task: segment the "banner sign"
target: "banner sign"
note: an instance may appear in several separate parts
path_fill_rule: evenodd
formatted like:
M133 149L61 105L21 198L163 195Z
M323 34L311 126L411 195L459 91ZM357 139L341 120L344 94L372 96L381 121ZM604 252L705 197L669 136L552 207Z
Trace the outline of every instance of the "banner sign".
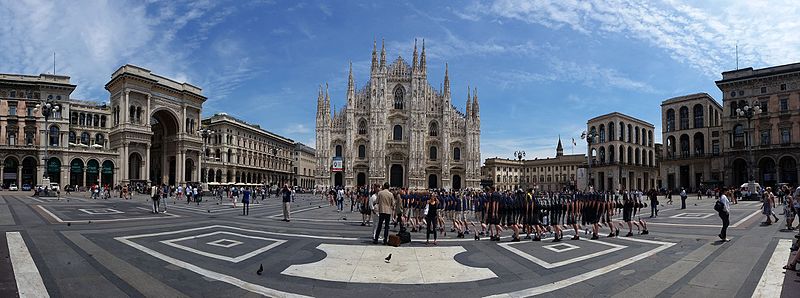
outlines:
M59 172L60 170L60 163L59 161L55 159L51 159L48 163L48 172Z
M341 157L334 157L332 163L332 165L331 170L334 172L342 172L343 170L343 161Z

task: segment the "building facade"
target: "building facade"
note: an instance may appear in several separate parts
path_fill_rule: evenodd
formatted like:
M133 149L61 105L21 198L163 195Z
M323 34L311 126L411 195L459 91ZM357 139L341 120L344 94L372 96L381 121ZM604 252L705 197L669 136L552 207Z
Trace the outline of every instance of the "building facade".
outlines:
M706 93L699 93L667 99L661 103L662 122L663 158L660 165L661 177L665 177L666 188L675 191L684 188L691 191L698 190L702 185L711 186L721 183L723 167L722 160L723 149L721 141L722 123L722 107L716 100Z
M210 117L202 120L202 126L215 132L208 137L203 139L203 157L204 165L200 171L203 182L214 182L225 185L238 183L247 184L260 184L275 185L287 183L292 184L293 169L292 168L295 144L293 140L278 135L263 129L258 125L248 123L224 113L218 113Z
M0 158L3 164L2 177L2 186L6 188L13 184L19 187L26 184L32 186L42 184L46 171L51 183L77 185L82 187L94 185L112 185L118 181L119 157L116 152L109 147L108 136L110 125L110 108L103 104L72 99L70 97L77 85L71 85L69 76L43 74L36 76L12 74L0 74L0 137ZM59 104L61 110L54 112L47 124L36 104L42 104L46 100Z
M394 186L414 189L437 188L453 189L478 188L480 181L480 115L477 91L468 92L465 112L458 111L452 102L448 70L446 65L443 87L436 90L430 83L427 76L425 47L423 41L422 52L418 58L416 44L410 66L401 56L392 63L387 65L385 47L381 48L379 60L376 45L373 46L371 70L368 82L360 89L356 89L351 68L349 75L345 106L331 115L331 102L327 88L319 90L316 123L316 138L317 187L343 186L350 187L387 182Z
M293 156L293 163L294 185L306 189L313 189L315 186L315 180L316 162L315 149L298 142L295 145Z
M778 183L787 183L797 186L798 178L797 161L800 157L800 81L800 63L758 69L748 68L723 72L721 80L715 82L723 94L722 133L723 148L725 148L723 178L726 185L740 185L747 182L750 175L748 170L752 164L754 180L764 186L773 186ZM750 121L738 115L736 110L747 104L751 106L760 105L762 112Z
M587 160L584 154L564 155L560 138L557 145L556 155L553 159L549 157L541 159L537 158L527 160L491 158L485 160L483 171L486 178L491 179L494 186L499 190L512 190L533 188L538 191L551 191L574 190L578 188L578 177L579 168L586 166Z
M656 179L659 173L655 158L654 125L647 122L618 112L614 112L590 119L587 123L587 132L595 132L597 137L588 149L591 162L589 169L589 184L599 191L634 190L648 190L656 187Z

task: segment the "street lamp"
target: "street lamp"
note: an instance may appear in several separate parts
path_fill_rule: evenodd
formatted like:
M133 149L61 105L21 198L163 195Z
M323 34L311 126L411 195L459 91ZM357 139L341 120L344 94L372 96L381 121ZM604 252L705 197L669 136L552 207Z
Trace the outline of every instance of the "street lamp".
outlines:
M52 100L52 97L48 97L48 99L39 103L35 105L34 111L39 111L40 109L45 121L45 152L44 157L45 169L43 175L43 179L48 180L48 184L44 187L49 188L48 170L49 154L48 150L50 141L49 131L50 131L48 122L51 116L60 111L62 107L60 103Z
M751 121L754 116L762 112L759 101L752 101L752 108L749 103L745 103L745 105L736 109L736 114L741 118L745 118L747 121L747 131L750 131L751 125ZM749 195L753 196L755 192L754 177L754 172L753 174L754 166L754 158L752 150L752 144L751 140L752 134L751 132L746 141L746 145L748 152L749 157L748 166L748 175L749 173L748 185Z
M520 166L520 172L521 174L523 169L522 165L522 161L526 154L525 151L515 151L513 155L518 162L519 160ZM523 180L522 178L526 176L522 175L519 178L519 184L525 186L527 185L523 185ZM527 181L524 182L527 184Z
M592 183L592 177L591 168L592 162L591 149L592 143L595 143L598 137L598 135L594 127L588 132L584 130L581 135L581 139L585 139L587 142L587 148L588 152L587 156L588 172L587 174L589 187Z
M197 133L202 136L203 140L202 147L202 152L201 154L203 162L208 161L209 157L206 154L206 143L210 138L210 137L216 133L215 131L205 127L198 129ZM207 168L205 177L206 183L210 181L207 181L208 173L207 174L208 170ZM202 164L201 167L202 169Z

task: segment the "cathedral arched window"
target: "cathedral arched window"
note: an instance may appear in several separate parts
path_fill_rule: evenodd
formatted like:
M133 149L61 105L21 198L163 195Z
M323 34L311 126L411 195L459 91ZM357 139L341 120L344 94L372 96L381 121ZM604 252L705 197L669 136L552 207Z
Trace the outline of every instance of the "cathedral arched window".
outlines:
M335 148L335 157L342 157L342 147L341 145L337 145Z
M365 159L366 157L366 149L365 145L359 145L358 150L358 158L361 159Z
M429 136L434 136L432 137L438 136L438 124L435 122L431 122L429 128Z
M402 86L399 85L395 88L394 93L394 109L404 109L404 91Z
M403 130L401 125L395 125L393 129L393 138L391 138L395 141L402 141L403 137Z
M437 158L437 147L433 146L431 146L429 152L430 161L431 160L436 160Z
M453 160L458 161L460 160L461 156L461 151L459 147L455 147L453 150Z
M361 135L366 135L367 131L367 125L366 120L362 119L361 119L358 124L358 134Z

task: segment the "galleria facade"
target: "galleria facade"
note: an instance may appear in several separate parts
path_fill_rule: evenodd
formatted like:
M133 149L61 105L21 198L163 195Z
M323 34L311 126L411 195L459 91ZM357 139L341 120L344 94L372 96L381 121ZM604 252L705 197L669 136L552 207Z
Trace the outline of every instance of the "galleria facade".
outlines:
M105 87L110 97L108 104L71 99L75 87L68 76L43 74L37 76L13 74L0 74L0 158L2 162L2 187L43 184L45 174L53 184L81 186L150 183L175 185L204 182L224 184L273 184L293 182L292 157L296 142L224 114L218 114L201 121L202 106L206 99L200 88L185 82L181 83L134 65L124 65L114 72ZM37 105L51 103L60 107L46 121ZM204 137L201 133L201 122L216 133Z
M387 63L385 49L382 45L379 58L376 45L373 45L371 69L368 82L360 89L356 90L351 67L348 83L345 106L331 114L331 100L327 88L320 87L317 103L316 130L316 186L321 187L341 186L346 187L362 186L368 184L388 182L393 186L415 189L438 188L452 189L477 188L480 182L480 115L477 91L468 92L465 112L457 110L452 102L449 75L446 67L442 89L432 87L427 76L425 47L423 43L420 57L415 43L411 64L399 56L391 64Z

